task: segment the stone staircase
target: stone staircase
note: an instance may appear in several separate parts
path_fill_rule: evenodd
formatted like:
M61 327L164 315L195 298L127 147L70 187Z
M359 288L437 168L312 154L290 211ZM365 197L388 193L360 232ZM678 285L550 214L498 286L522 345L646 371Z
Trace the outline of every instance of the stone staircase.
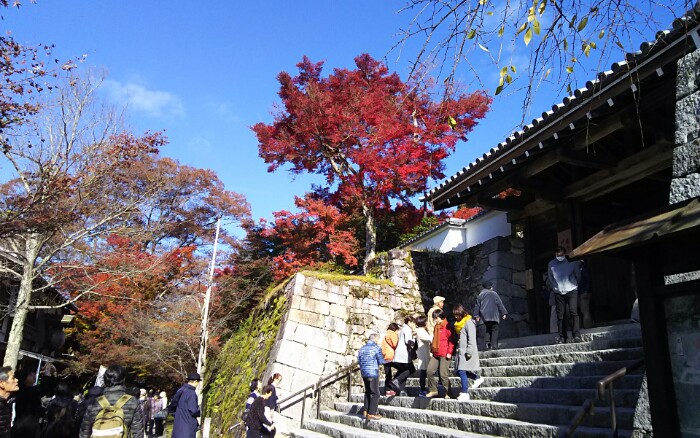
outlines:
M379 409L382 420L367 421L361 415L363 394L352 394L350 402L336 402L333 410L322 410L319 419L306 419L304 429L292 432L292 437L435 437L558 437L565 431L585 400L596 397L595 387L597 381L623 367L630 365L643 357L641 334L638 324L622 324L582 331L584 342L575 344L551 345L555 335L544 335L502 340L500 350L481 353L482 374L486 381L478 388L470 390L471 401L459 403L456 399L460 386L459 377L451 378L451 399L439 398L430 399L418 397L419 385L417 378L408 379L407 396L381 397ZM635 410L643 377L642 370L625 377L615 383L615 401L620 437L631 436ZM609 407L608 403L596 401L595 414L587 416L575 433L576 437L611 437Z

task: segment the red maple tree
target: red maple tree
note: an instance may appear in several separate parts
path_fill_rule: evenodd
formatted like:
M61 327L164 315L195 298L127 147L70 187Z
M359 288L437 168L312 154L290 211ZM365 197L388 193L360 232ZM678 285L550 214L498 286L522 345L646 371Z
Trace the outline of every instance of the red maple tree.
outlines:
M272 225L264 229L263 236L275 242L281 252L272 257L273 269L275 279L280 280L305 267L316 267L325 263L332 263L348 267L356 266L358 262L356 255L358 248L358 244L351 230L345 229L347 218L337 207L326 204L323 200L314 198L310 193L303 198L295 197L295 205L301 210L296 213L281 211L274 213L275 219Z
M258 138L260 155L273 171L289 163L291 173L313 172L324 175L329 186L334 187L343 197L356 200L362 207L366 233L365 262L374 257L376 245L376 210L390 205L391 199L405 200L425 188L428 178L443 178L443 161L455 148L456 142L466 140L466 135L487 112L491 99L480 92L434 101L429 90L402 82L397 73L390 73L386 66L366 53L355 58L355 70L337 69L327 77L322 77L323 62L313 63L306 56L297 66L300 72L295 77L284 71L278 75L282 105L271 124L257 123L252 128Z

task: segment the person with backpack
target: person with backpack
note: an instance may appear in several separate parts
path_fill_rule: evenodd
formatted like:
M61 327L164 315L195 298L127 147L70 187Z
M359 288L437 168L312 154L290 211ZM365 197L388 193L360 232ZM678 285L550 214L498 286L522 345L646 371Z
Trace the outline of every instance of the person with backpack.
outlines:
M398 345L398 335L399 325L393 322L388 325L387 331L381 343L381 350L384 357L385 387L385 396L395 396L398 389L392 387L392 370L395 351Z
M393 363L396 370L395 378L391 382L399 396L406 392L406 382L409 376L415 372L415 368L413 361L416 357L416 342L413 336L413 332L416 326L414 317L409 315L405 317L404 324L399 333L398 342L395 352Z
M174 396L169 407L169 411L174 414L174 420L171 438L195 438L199 425L197 418L201 415L196 390L202 379L199 373L192 373L187 378L187 382L180 387Z
M43 425L44 429L43 433L43 437L50 438L74 438L78 432L74 418L78 403L73 396L73 392L68 383L64 381L60 381L56 386L55 391L55 396L49 402L45 410Z
M79 438L89 438L97 436L104 438L122 438L126 437L137 438L144 438L144 430L143 413L136 398L128 394L124 384L126 372L121 365L110 365L104 373L104 382L105 388L102 395L98 396L88 404L80 428Z

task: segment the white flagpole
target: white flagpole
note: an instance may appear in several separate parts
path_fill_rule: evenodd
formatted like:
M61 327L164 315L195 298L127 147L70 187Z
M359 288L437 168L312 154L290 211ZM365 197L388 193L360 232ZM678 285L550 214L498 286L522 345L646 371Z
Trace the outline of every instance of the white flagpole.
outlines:
M212 256L208 282L202 313L202 315L200 349L198 357L197 368L197 372L201 375L203 375L206 369L206 352L208 341L208 324L209 310L215 265L221 218L218 218ZM201 403L201 384L199 388L200 398L200 405Z

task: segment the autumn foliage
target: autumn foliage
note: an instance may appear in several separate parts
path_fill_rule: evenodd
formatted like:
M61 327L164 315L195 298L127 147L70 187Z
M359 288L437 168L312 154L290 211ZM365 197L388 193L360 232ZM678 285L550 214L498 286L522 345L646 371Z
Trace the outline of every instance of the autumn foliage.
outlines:
M365 258L372 259L376 245L376 211L381 208L389 208L392 199L404 200L424 189L429 178L443 178L443 161L455 148L458 141L465 141L467 135L488 110L490 99L482 93L463 94L453 98L435 101L428 90L403 82L396 73L390 73L386 66L366 54L355 57L355 69L336 69L327 77L322 76L323 62L314 63L305 57L297 66L300 71L295 77L284 71L278 75L282 103L271 124L257 123L252 128L258 138L260 155L269 165L270 172L288 164L291 173L311 172L323 175L329 187L337 191L343 198L361 205L366 229Z
M281 249L281 253L273 256L272 260L275 279L279 280L302 268L311 268L329 262L348 267L355 267L358 263L357 257L358 243L352 231L347 229L347 217L335 206L327 205L323 200L315 199L312 195L308 195L304 198L295 198L295 205L300 211L296 213L286 211L274 212L274 222L264 229L263 236L277 243Z

